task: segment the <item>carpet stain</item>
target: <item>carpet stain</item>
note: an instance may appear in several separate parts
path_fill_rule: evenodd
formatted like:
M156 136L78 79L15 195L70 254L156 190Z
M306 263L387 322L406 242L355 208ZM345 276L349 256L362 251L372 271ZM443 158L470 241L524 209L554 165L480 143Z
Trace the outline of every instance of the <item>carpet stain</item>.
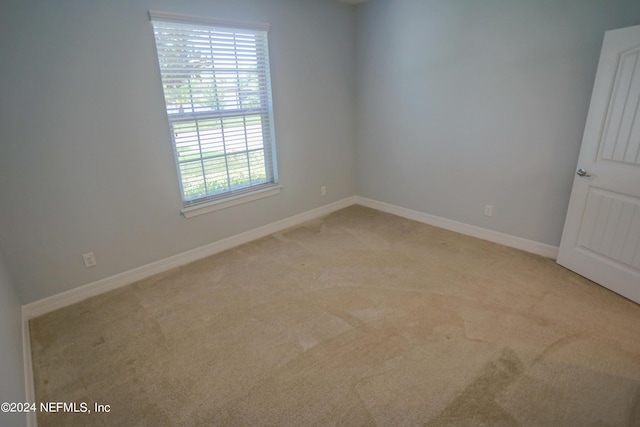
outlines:
M430 427L470 425L478 425L507 426L518 425L516 419L496 403L496 397L520 376L525 370L525 365L511 348L506 348L502 352L498 360L488 362L481 371L478 377L456 398L439 414L424 425Z

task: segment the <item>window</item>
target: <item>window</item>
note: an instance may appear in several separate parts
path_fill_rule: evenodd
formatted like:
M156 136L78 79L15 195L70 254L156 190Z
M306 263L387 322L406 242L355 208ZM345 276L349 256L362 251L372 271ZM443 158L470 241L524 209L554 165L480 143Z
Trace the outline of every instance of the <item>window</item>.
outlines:
M197 204L242 199L238 196L264 193L277 187L277 178L268 53L267 27L258 25L242 26L219 24L196 18L178 17L157 12L150 12L155 38L163 90L184 206L189 207Z

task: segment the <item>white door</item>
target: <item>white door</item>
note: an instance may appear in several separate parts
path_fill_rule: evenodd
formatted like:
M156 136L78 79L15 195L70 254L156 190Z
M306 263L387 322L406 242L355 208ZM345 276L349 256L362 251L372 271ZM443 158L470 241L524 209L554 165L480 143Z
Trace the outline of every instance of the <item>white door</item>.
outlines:
M640 25L606 32L599 63L566 220L559 252L558 263L640 304Z

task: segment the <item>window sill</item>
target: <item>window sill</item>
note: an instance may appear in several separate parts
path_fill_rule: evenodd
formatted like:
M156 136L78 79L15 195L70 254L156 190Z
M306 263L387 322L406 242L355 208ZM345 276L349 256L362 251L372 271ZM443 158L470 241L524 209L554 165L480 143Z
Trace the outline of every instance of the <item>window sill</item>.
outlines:
M190 218L213 212L234 206L250 202L278 194L281 192L282 187L280 184L275 186L261 189L218 200L211 201L196 205L187 207L181 210L182 215L186 218Z

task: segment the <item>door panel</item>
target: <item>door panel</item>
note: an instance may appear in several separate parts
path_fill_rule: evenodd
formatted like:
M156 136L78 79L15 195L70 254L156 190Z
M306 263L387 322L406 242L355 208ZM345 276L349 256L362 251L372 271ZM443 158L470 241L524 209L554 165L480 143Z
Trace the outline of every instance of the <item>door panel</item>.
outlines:
M614 84L611 100L605 121L605 131L602 139L599 160L620 162L635 166L640 166L638 155L638 149L640 145L640 121L638 117L640 111L638 101L640 94L640 49L634 49L629 52L621 54L619 62L618 71Z
M578 163L579 173L575 178L558 257L558 263L640 304L640 26L606 32L586 124Z
M640 252L638 248L640 244L640 200L604 190L591 188L587 197L585 212L578 238L578 247L600 257L606 257L629 267L640 268Z

